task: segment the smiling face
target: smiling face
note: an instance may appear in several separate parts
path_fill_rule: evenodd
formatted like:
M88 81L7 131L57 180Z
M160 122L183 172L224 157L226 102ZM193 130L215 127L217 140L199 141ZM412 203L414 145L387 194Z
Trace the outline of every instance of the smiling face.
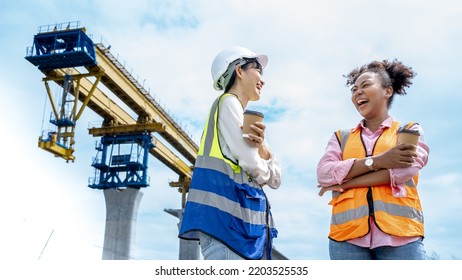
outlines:
M250 101L256 101L260 99L261 90L263 86L265 83L262 79L262 70L256 64L255 66L251 66L248 68L242 71L242 85L245 93Z
M245 109L249 101L256 101L260 99L261 89L265 83L262 78L262 68L260 64L256 61L252 61L243 65L239 65L235 66L235 71L228 84L225 90L225 92L234 94L238 97L242 104Z
M383 87L380 79L377 73L371 72L365 72L358 77L351 89L351 100L358 111L366 120L377 120L381 121L388 117L388 99L393 95L393 89L390 87Z

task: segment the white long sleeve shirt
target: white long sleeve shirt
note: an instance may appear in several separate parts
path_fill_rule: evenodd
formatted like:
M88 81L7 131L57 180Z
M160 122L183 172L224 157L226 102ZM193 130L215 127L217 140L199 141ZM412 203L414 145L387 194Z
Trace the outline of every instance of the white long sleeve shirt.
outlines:
M241 127L243 123L243 115L244 109L239 99L234 95L226 95L222 100L219 111L218 118L218 131L220 144L223 154L231 160L235 162L237 161L242 168L249 173L252 178L259 184L265 184L274 189L280 188L282 171L278 162L272 153L269 160L262 159L258 152L258 148L250 146L243 137ZM269 148L265 140L265 147Z

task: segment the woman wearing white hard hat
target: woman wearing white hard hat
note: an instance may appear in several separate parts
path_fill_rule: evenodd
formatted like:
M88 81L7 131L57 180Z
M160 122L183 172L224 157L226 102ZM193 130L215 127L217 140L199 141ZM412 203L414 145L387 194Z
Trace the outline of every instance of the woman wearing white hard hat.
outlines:
M239 47L231 47L222 51L215 57L211 68L214 88L223 92L212 105L202 137L185 208L179 237L184 239L199 240L204 259L271 259L272 240L277 236L268 201L263 189L265 185L276 190L280 186L282 172L279 164L269 149L265 139L265 125L259 121L250 126L254 133L243 136L242 131L244 111L250 101L259 101L262 87L265 83L261 76L268 60L266 55L258 55L245 48Z

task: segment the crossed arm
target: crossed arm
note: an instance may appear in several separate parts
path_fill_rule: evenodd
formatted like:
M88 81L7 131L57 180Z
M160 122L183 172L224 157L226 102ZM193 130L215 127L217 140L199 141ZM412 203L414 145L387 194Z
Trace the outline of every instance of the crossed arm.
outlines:
M318 195L321 196L327 191L332 191L343 192L351 188L364 187L375 185L390 184L391 181L389 169L396 168L404 168L412 166L414 159L417 155L415 151L415 146L411 144L400 144L381 154L373 156L374 162L373 168L374 166L375 171L370 171L364 164L366 158L356 159L345 178L343 183L329 186L319 186L320 188Z

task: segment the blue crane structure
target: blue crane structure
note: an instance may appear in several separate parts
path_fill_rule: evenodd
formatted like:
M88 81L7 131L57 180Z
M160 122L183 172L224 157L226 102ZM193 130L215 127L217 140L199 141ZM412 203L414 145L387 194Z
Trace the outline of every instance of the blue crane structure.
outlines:
M185 193L188 187L198 148L196 143L189 136L165 111L123 65L111 53L109 48L100 43L94 43L86 33L86 29L80 26L80 21L40 26L39 31L34 38L32 47L27 48L26 59L37 67L45 75L43 79L53 111L49 122L57 127L43 132L39 139L38 146L67 161L75 161L74 150L75 142L74 137L76 124L84 109L88 107L103 118L103 126L90 128L89 133L96 137L101 137L101 143L96 147L97 155L93 164L98 173L88 186L98 189L118 188L127 183L132 187L145 187L149 186L146 174L147 163L149 152L179 175L179 182L171 182L172 186L177 187ZM97 86L101 83L134 111L137 116L132 116L108 96ZM52 93L49 84L50 80L56 83L63 89L57 99ZM157 133L177 151L173 151L152 134ZM140 170L142 174L135 175L135 170ZM128 146L128 154L126 148L121 150L121 146ZM119 178L128 176L126 180ZM120 176L125 172L127 176Z
M137 210L141 196L140 189L149 186L148 159L151 154L180 176L178 181L169 182L170 186L177 188L182 194L182 207L184 205L198 148L196 144L182 128L175 122L138 81L110 51L110 48L101 43L95 43L78 21L72 22L40 26L33 40L33 45L27 48L25 59L37 67L45 76L43 80L52 109L50 123L53 128L44 131L37 141L39 147L68 162L74 160L75 141L74 136L77 123L84 110L88 107L104 119L100 127L90 127L88 133L101 139L96 146L96 155L92 162L95 172L89 179L88 187L103 190L106 198L106 226L103 253L103 259L131 259ZM133 111L129 113L119 104L108 96L103 90L108 90ZM50 82L56 83L59 87L59 92L52 94ZM157 138L154 133L161 136L162 140Z

